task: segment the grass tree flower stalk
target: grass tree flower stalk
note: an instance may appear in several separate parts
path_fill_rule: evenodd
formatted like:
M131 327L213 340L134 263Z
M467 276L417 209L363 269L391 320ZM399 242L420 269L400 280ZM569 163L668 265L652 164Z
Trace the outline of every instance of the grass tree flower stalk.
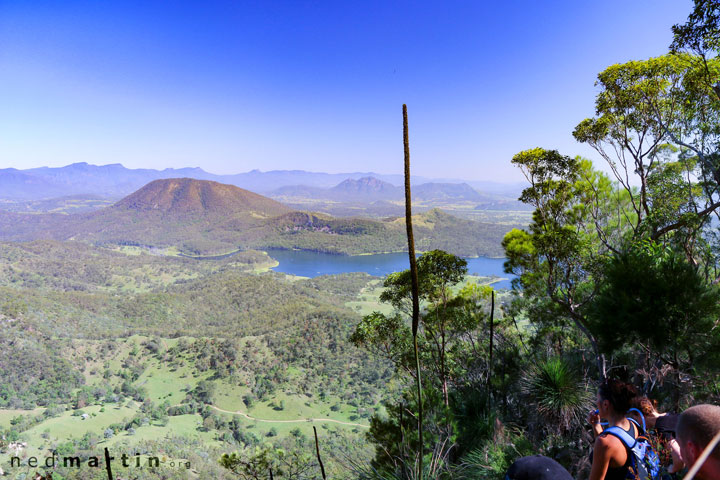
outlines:
M407 106L403 103L403 131L404 153L405 199L405 211L411 279L412 303L412 332L414 348L416 375L416 382L418 402L418 437L419 441L418 454L418 478L422 478L423 468L423 415L422 392L419 355L417 335L419 324L419 291L417 267L415 255L414 240L412 226L410 172L410 160L408 127Z

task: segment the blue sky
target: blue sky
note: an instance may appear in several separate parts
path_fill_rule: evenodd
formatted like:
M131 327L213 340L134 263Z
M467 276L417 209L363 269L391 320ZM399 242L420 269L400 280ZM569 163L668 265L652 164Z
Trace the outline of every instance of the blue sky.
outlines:
M577 123L594 113L595 75L611 64L665 54L671 39L671 24L684 22L693 4L690 0L530 1L487 2L473 1L367 1L363 2L245 1L30 1L0 0L0 167L58 166L81 161L96 164L121 163L130 168L201 167L213 173L237 173L250 170L295 169L332 172L367 171L402 173L402 103L409 104L412 169L416 175L516 182L523 177L509 162L515 152L538 146L600 160L588 147L576 143L570 134Z

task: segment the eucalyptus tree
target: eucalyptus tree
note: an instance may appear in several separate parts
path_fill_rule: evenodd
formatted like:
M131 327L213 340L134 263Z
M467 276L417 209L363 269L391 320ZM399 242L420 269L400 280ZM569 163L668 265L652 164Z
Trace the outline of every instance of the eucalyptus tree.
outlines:
M608 164L616 181L624 190L629 199L633 220L631 224L634 240L649 238L654 241L672 242L682 248L691 262L698 263L706 251L702 233L707 228L710 217L720 206L720 100L707 81L708 75L720 80L720 60L711 57L700 63L691 55L679 53L640 61L634 61L609 67L598 75L599 92L596 99L596 115L581 122L573 132L576 139L593 147Z
M586 311L595 294L603 256L615 250L617 244L628 234L634 221L633 212L627 210L628 196L614 187L606 175L593 169L590 161L565 156L554 150L536 148L521 152L514 156L512 162L519 167L530 184L521 194L520 200L534 207L532 220L527 230L513 229L504 238L502 244L506 254L505 271L517 275L513 285L522 289L522 295L517 297L527 314L535 323L562 326L563 321L571 321L587 339L596 357L598 373L605 376L605 366L597 341L589 326Z
M707 66L706 59L716 57L720 51L720 0L695 0L694 7L685 24L677 24L672 27L674 37L670 48L674 52L685 51L696 55L696 64L702 69ZM718 98L720 98L720 81L711 75L708 68L704 71L708 74L704 79L714 91Z
M469 297L456 294L454 289L467 275L467 261L440 250L433 250L420 256L417 262L419 295L422 307L419 340L422 344L421 353L426 359L422 362L424 370L431 374L426 380L440 389L445 407L449 406L449 382L459 374L453 367L456 363L453 357L464 337L476 328L482 317L481 303L470 303ZM386 276L380 300L393 306L396 313L389 315L375 312L364 317L351 337L351 341L359 346L364 346L394 362L398 369L414 377L415 373L410 363L412 343L409 325L402 319L408 317L412 307L410 295L411 282L409 269ZM486 291L485 298L490 294Z
M467 390L469 378L483 377L486 386L488 377L486 357L488 305L492 289L471 283L461 286L467 274L467 261L438 249L422 254L417 260L420 309L418 340L421 368L426 435L423 439L428 452L440 445L452 446L458 433L464 426L458 427L454 420L457 403L465 400L458 390ZM412 332L410 327L411 297L411 279L409 269L386 276L380 300L395 307L392 314L374 312L363 317L350 338L351 342L393 362L404 388L398 400L386 402L387 418L372 417L369 435L378 446L374 465L389 468L403 464L403 459L417 449L418 438L411 428L416 398L411 392L409 385L416 375ZM480 363L485 370L483 374L478 374L477 368ZM471 394L478 396L484 393L474 389Z
M607 163L614 178L613 198L621 191L625 201L615 202L625 220L612 239L602 228L597 228L598 240L605 248L594 251L601 256L593 271L578 266L585 276L567 277L571 285L583 281L588 285L586 303L578 304L600 351L611 353L632 345L645 356L645 370L656 370L650 377L653 382L663 378L658 367L668 367L674 376L676 404L680 388L680 380L689 370L694 351L714 343L712 321L717 293L707 282L716 279L717 227L711 221L713 215L720 217L720 60L717 56L718 38L718 2L698 0L687 24L675 27L674 53L659 57L610 66L598 75L595 116L582 121L573 132L576 139L593 147ZM593 190L590 198L583 198L582 192L574 192L576 203L591 202L602 204L600 191ZM545 246L536 257L545 259L550 250ZM575 285L562 291L581 288ZM647 250L657 253L648 257Z

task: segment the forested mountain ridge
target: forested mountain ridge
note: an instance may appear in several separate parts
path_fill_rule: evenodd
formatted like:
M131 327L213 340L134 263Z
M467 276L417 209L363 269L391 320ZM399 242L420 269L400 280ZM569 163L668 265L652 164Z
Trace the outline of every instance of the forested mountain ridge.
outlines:
M403 225L396 222L357 218L335 218L328 215L296 211L274 200L240 188L211 181L184 178L156 180L113 205L94 212L70 215L50 214L27 214L0 212L0 241L30 241L39 239L72 240L96 244L139 245L154 247L176 247L182 252L192 254L217 254L239 249L291 248L346 254L353 254L402 251L406 248ZM418 215L418 249L445 248L453 253L466 256L501 256L500 239L515 225L496 225L465 220L435 211Z

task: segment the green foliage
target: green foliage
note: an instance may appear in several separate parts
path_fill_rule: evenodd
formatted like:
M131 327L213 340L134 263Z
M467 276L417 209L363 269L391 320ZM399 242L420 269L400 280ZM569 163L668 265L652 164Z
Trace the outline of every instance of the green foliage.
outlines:
M720 3L716 0L695 0L693 10L690 14L685 24L677 24L672 27L674 38L671 47L674 52L683 49L688 49L699 55L707 56L711 56L720 52Z
M605 375L608 364L660 398L669 396L676 410L684 403L717 396L716 382L705 380L716 375L718 336L714 331L720 303L717 281L718 234L710 219L720 206L720 63L717 39L720 11L717 1L697 1L686 25L675 25L675 54L610 66L598 75L595 116L579 123L573 133L576 139L593 147L610 166L611 178L597 171L588 161L537 148L519 153L512 159L531 183L519 199L535 208L529 228L512 230L503 238L507 272L519 275L513 284L517 291L507 313L531 324L530 350L547 352L549 359L526 367L521 386L528 409L523 413L529 436L549 452L569 451L571 470L577 471L577 446L561 438L580 435L577 425L587 407L586 378ZM597 371L585 363L589 346L596 357ZM490 470L500 476L506 464ZM573 373L583 371L585 380ZM484 456L486 466L493 456Z
M279 248L307 250L341 254L355 254L406 251L404 224L391 219L382 221L358 218L335 218L320 214L297 212L254 215L249 211L177 214L153 209L124 208L116 206L86 215L0 215L0 241L28 241L51 238L58 240L70 237L86 243L156 249L174 248L188 255L218 255L238 250ZM497 243L509 227L501 222L484 223L456 217L437 209L416 216L417 250L446 249L459 255L472 256L479 255L498 256L501 252ZM82 269L97 277L103 274L103 270L95 270L92 264L80 265ZM249 268L256 261L240 252L238 260L248 260Z
M560 434L567 433L582 422L587 411L587 405L591 403L592 397L582 377L572 370L570 366L560 357L553 357L532 364L526 372L522 381L522 391L531 406L531 410L539 417L539 423L543 426L542 430Z
M269 445L249 447L241 451L230 454L224 454L220 459L220 465L229 470L242 479L264 480L270 478L271 472L273 477L282 478L289 478L299 480L316 478L319 467L310 454L296 451L288 452L281 448L275 448Z
M362 347L372 350L375 354L380 355L399 365L407 366L413 361L409 353L412 348L412 335L410 328L400 315L387 316L379 312L374 312L369 315L364 316L362 320L357 326L349 339L356 347Z
M33 408L37 405L47 405L51 403L65 403L70 401L73 389L85 383L82 374L63 357L64 342L56 342L30 333L19 321L4 325L4 334L0 338L0 350L3 354L0 358L0 407L9 408Z
M688 249L693 249L698 237L698 228L718 206L720 174L716 157L720 143L720 98L712 90L711 83L720 81L720 59L702 59L686 54L675 54L612 66L599 74L598 83L601 88L596 100L596 117L582 121L573 132L577 140L589 144L608 162L618 183L631 200L628 208L633 214L632 228L636 240L648 235L655 241L668 234L676 236L676 241Z
M585 310L595 291L599 259L610 247L609 242L612 237L622 236L623 222L610 215L610 208L618 205L612 198L612 188L606 176L594 170L588 161L564 156L557 152L538 148L518 153L512 161L520 167L531 185L523 191L521 199L534 207L533 220L527 231L513 230L502 240L507 259L505 266L506 272L518 275L513 286L523 288L523 295L516 300L538 325L561 327L569 323L578 328L584 335L597 356L596 341L588 328ZM598 357L598 374L602 370ZM608 198L599 202L598 197Z
M456 479L486 479L491 480L503 478L510 465L518 458L536 453L534 446L521 432L514 429L508 429L500 432L486 441L483 446L467 454L463 459Z
M449 288L462 280L467 273L467 261L440 250L432 250L421 255L417 260L419 291L420 298L424 301L435 301L440 297L447 297ZM383 285L385 289L380 297L381 301L391 304L398 310L409 312L410 290L410 270L405 270L400 272L389 274L385 279Z
M197 387L189 393L189 397L194 400L201 403L212 404L215 390L215 383L203 380L197 383Z
M11 245L6 252L33 272L33 283L18 269L3 279L8 285L0 288L0 304L26 306L17 317L0 319L7 334L3 347L2 380L0 407L33 408L40 404L87 404L85 411L95 413L101 426L94 431L101 438L109 425L104 420L127 408L111 406L115 401L141 411L137 416L115 420L111 441L136 443L157 434L164 423L172 427L180 417L202 410L205 401L230 405L229 394L256 400L253 408L264 409L273 396L282 393L283 418L295 419L295 399L304 398L312 417L330 416L342 421L354 415L361 424L378 403L380 390L389 378L388 364L347 346L347 338L359 317L342 304L353 299L371 278L366 275L347 275L292 281L279 274L246 274L229 260L214 262L151 256L143 289L121 293L87 279L81 292L66 283L75 273L63 270L62 262L52 263L39 245ZM244 424L231 430L221 416L214 416L199 430L194 427L187 433L200 434L206 443L214 437L233 444L258 445L264 433L247 431ZM101 249L87 249L88 261L96 255L98 268L111 270L116 259L118 275L143 263L125 262L128 257ZM332 440L326 440L338 453L355 444L358 456L368 457L369 451L357 441L361 430L336 434L329 423ZM48 243L47 255L72 255L74 247ZM24 421L19 430L0 432L8 438L16 438L36 423ZM183 281L157 282L157 276L183 271ZM340 405L339 413L327 415L324 397ZM276 443L287 438L289 428L278 428ZM340 458L327 461L327 469L337 471ZM98 401L108 401L104 412L92 408ZM149 335L125 339L126 334L144 332ZM83 421L74 417L83 428L96 418ZM52 426L49 441L57 435L57 427ZM168 394L175 405L161 403ZM309 451L306 447L294 447L290 450ZM224 478L216 472L207 478ZM177 405L187 395L189 403ZM0 261L0 270L10 266Z
M266 254L256 251L239 252L232 256L211 261L200 261L186 257L153 255L151 249L139 250L137 255L129 255L115 249L92 246L75 242L61 242L43 240L29 243L0 243L0 285L46 290L74 292L86 291L90 292L107 291L118 293L146 292L175 283L180 283L218 271L233 269L247 271L259 266L271 264L271 260ZM0 314L3 308L11 308L19 313L26 313L28 305L17 301L3 302L0 306Z
M433 251L420 256L418 263L420 291L422 306L418 343L421 358L425 427L423 450L428 458L423 461L429 478L445 478L452 473L452 466L463 455L493 435L493 423L496 418L492 405L494 398L506 398L518 376L519 369L518 340L510 319L497 314L491 327L488 319L491 288L463 282L466 271L466 262L445 252ZM362 470L367 478L404 478L417 469L415 453L418 449L417 420L413 413L417 411L416 397L410 381L415 376L413 350L408 322L409 273L405 271L386 276L381 299L395 307L395 314L387 315L376 312L364 317L350 338L354 343L392 361L405 389L400 397L385 402L385 415L373 415L368 436L377 447L371 471ZM491 335L494 343L493 356L489 360Z
M649 363L659 362L670 366L684 375L705 376L705 367L716 362L720 338L714 328L720 309L720 291L716 285L709 284L697 267L689 263L683 254L652 242L642 242L609 259L604 271L604 279L592 308L592 329L597 335L603 349L609 353L627 346L642 347L650 357ZM681 383L675 380L676 388L682 388Z

